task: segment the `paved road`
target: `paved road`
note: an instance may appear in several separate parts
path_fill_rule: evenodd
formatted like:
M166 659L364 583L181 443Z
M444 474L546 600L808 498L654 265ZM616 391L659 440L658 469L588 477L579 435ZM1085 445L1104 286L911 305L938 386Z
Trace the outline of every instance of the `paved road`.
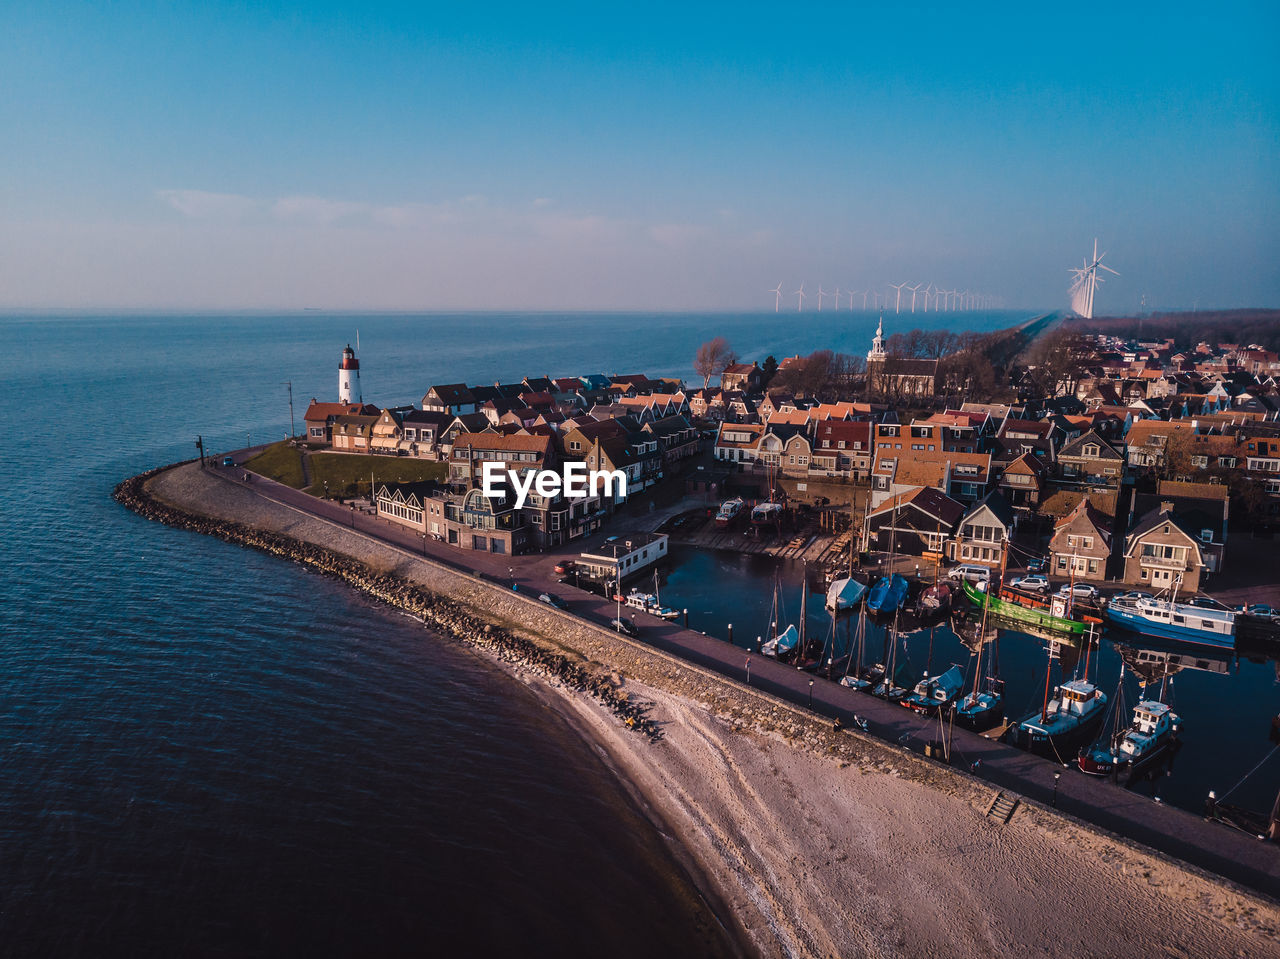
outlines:
M953 764L969 766L973 774L995 786L1056 807L1065 812L1274 897L1280 898L1280 847L1158 801L957 727L951 734ZM546 590L566 600L571 613L605 626L615 615L615 604L599 596L561 584L553 568L558 559L578 555L584 542L543 554L512 557L459 550L370 515L316 498L257 476L245 485L240 469L218 468L213 471L266 497L367 534L462 571L477 572L497 581L517 584L520 590L535 595ZM750 655L750 681L752 686L850 726L862 719L874 735L922 752L925 741L941 739L937 720L926 720L899 706L812 675L763 656ZM747 680L747 652L724 641L638 612L635 617L644 642L738 681ZM249 451L234 454L240 463Z

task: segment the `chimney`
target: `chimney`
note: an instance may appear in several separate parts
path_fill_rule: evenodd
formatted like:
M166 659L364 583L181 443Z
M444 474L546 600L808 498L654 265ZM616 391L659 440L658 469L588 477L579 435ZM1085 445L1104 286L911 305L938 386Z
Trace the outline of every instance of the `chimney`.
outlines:
M1170 512L1174 511L1174 502L1167 500L1165 500L1160 502L1160 509L1161 513Z

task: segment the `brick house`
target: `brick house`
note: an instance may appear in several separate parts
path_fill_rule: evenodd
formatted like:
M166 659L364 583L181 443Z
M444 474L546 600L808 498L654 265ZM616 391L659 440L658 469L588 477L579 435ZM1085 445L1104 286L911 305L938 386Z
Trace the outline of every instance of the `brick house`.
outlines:
M1107 563L1111 548L1112 526L1109 518L1090 504L1088 496L1083 496L1071 511L1056 522L1050 544L1050 574L1059 577L1069 577L1074 566L1075 578L1098 582L1106 580Z
M1133 585L1161 589L1177 589L1193 594L1199 590L1206 568L1199 541L1193 531L1185 527L1173 511L1173 503L1165 502L1141 518L1126 539L1124 558L1124 582Z

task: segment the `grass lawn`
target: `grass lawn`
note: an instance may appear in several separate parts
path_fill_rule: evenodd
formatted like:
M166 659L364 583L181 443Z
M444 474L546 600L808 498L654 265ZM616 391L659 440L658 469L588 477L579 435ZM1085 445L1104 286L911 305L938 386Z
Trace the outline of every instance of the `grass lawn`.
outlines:
M376 482L395 482L404 483L431 480L443 481L447 476L448 468L446 463L420 460L409 457L392 457L380 455L364 455L333 453L312 453L309 458L312 485L305 491L314 495L324 496L326 480L330 496L369 495L371 473Z
M256 456L245 462L245 467L254 472L295 488L301 488L304 480L300 451L283 441L272 445Z

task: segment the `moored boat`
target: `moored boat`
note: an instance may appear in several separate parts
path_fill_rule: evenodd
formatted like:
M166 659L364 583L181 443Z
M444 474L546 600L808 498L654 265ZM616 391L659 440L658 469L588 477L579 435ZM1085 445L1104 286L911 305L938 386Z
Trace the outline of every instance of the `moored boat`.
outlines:
M624 599L624 604L630 608L637 609L663 619L672 620L678 618L679 614L676 610L662 606L657 595L643 592L634 588Z
M1061 597L1054 597L1048 601L1027 595L1010 588L1002 588L996 593L985 591L966 580L961 580L961 586L967 598L977 606L1003 618L1027 623L1038 628L1081 635L1088 630L1091 624L1099 622L1096 617L1084 617L1077 619L1067 615L1066 605Z
M1126 782L1165 755L1176 746L1181 720L1166 703L1150 700L1141 700L1134 706L1132 723L1127 729L1112 738L1111 743L1099 743L1080 752L1077 762L1082 771L1091 775L1124 777Z
M928 715L933 715L942 710L946 710L960 696L964 686L964 675L958 667L954 665L942 673L931 677L926 675L917 683L912 692L902 697L899 704L914 711Z
M868 594L866 602L867 606L872 612L881 613L893 612L899 609L905 600L908 592L908 582L900 575L895 573L880 578Z
M923 617L945 613L950 608L952 591L950 586L945 583L936 583L921 592L917 605L917 613Z
M1092 683L1081 678L1060 684L1046 705L1010 728L1008 738L1011 743L1028 750L1059 758L1070 755L1078 745L1090 739L1100 726L1105 716L1107 696Z
M851 577L834 580L828 590L826 600L826 609L833 614L849 612L856 608L863 598L867 591L866 585Z
M1134 632L1215 647L1235 648L1235 614L1229 610L1209 608L1167 599L1140 597L1120 597L1108 604L1105 615L1109 621Z
M795 625L789 625L781 632L762 645L761 649L763 654L774 658L784 659L794 654L799 645L799 632Z
M756 526L767 525L775 525L780 519L784 508L781 503L771 502L757 504L752 510L750 517L751 523Z

